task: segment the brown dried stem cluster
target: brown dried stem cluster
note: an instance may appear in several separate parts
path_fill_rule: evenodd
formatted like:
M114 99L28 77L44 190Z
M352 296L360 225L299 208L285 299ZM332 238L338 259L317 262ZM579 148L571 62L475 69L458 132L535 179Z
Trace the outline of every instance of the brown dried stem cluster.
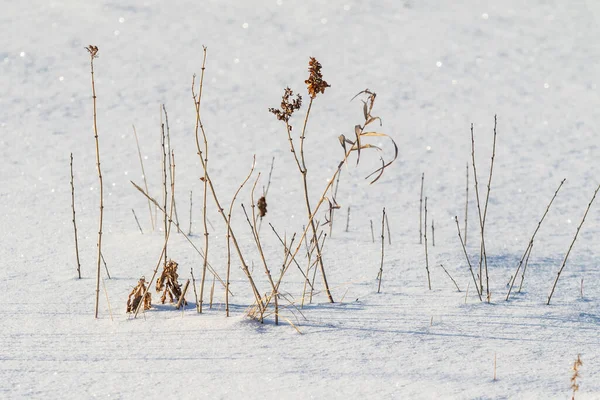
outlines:
M182 295L181 286L178 282L178 275L177 273L178 263L170 259L163 268L163 272L156 282L156 291L159 292L163 291L161 298L161 303L164 304L168 294L170 303L179 302Z
M127 302L127 314L135 311L143 300L143 304L144 310L149 310L151 307L151 296L145 283L145 277L141 277L137 285L133 289L129 295Z

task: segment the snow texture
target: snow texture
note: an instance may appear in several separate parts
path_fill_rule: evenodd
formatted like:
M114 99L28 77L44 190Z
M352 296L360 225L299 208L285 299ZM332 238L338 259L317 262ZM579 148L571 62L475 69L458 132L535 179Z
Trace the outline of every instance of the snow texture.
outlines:
M600 271L599 266L600 204L594 204L574 246L550 306L545 305L553 281L600 178L599 26L600 8L596 1L350 1L96 1L0 1L0 97L1 217L0 398L233 398L570 399L571 366L579 353L583 361L577 399L600 399ZM131 124L137 128L151 194L161 197L159 104L166 104L177 163L176 193L179 222L188 230L190 190L194 195L192 240L202 249L202 172L194 141L195 110L190 90L193 73L200 73L203 45L209 47L203 99L203 119L210 144L209 169L221 200L226 208L256 155L260 192L275 156L268 214L260 231L271 270L278 273L284 254L267 221L289 237L307 222L300 177L290 152L283 124L266 111L279 105L284 86L304 95L308 57L316 56L331 87L314 101L306 139L309 190L314 205L342 157L337 136L353 137L354 125L362 122L361 102L348 100L365 87L378 93L374 113L384 120L380 131L391 135L399 146L399 158L374 186L363 178L380 164L378 156L365 151L358 167L353 160L342 172L333 232L327 239L323 257L336 303L330 304L322 291L300 313L290 308L283 313L303 334L284 323L276 327L270 317L262 325L244 315L253 297L235 254L232 272L232 317L224 317L224 290L217 282L213 308L198 316L191 293L184 313L162 304L134 320L124 312L127 295L142 274L149 277L159 258L164 233L152 230L146 201L129 182L143 183ZM497 151L486 223L491 305L478 300L456 231L454 216L464 219L465 167L471 158L470 123L474 123L480 193L485 198L496 113L498 117ZM104 279L115 319L111 321L105 294L101 291L99 320L93 319L99 189L95 163L89 55L83 48L91 43L100 48L95 64L99 135L105 194L103 252L113 279ZM250 204L250 187L244 188L234 209L233 225L262 294L270 289L239 203ZM567 179L536 238L522 291L505 300L508 282L546 206L563 177ZM429 246L432 291L427 288L424 246L419 244L419 190L423 172L430 219L435 221L435 247ZM173 234L168 255L179 262L180 281L201 273L202 260L181 234ZM226 228L209 200L210 263L224 277L226 262ZM69 173L69 153L74 155L76 209L83 280L76 279ZM479 264L478 217L470 169L468 251L474 264ZM382 291L376 294L380 255L380 219L383 206L388 211L392 245L386 244ZM299 304L303 280L297 269L291 269L280 289ZM297 137L306 108L292 119ZM462 289L459 293L439 265L443 264ZM377 139L388 159L393 154L387 141ZM139 232L130 209L134 208L145 234ZM345 231L347 206L351 208L349 231ZM370 219L375 226L375 243L371 242ZM315 288L323 289L318 273Z

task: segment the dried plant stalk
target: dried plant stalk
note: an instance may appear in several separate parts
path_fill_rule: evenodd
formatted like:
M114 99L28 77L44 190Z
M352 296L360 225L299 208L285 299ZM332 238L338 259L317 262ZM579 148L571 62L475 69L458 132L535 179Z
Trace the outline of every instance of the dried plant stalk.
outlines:
M379 274L378 279L379 279L378 288L378 292L376 293L380 293L381 284L382 280L383 269L384 255L384 246L385 242L384 233L384 226L386 215L385 208L384 206L382 214L381 231L381 261Z
M496 149L497 125L497 117L495 114L494 119L494 128L493 147L490 166L490 170L487 188L486 200L485 201L483 218L481 226L481 236L482 246L485 266L486 282L487 301L490 302L489 281L488 266L487 259L487 255L485 249L485 241L484 237L486 217L489 201L489 197L491 189L491 184L493 173L493 169L495 157Z
M94 59L97 58L98 48L97 46L89 45L86 49L90 55L91 78L93 99L93 124L96 149L96 162L99 179L100 195L100 205L99 226L97 248L98 248L97 257L97 270L96 289L95 312L95 318L98 319L100 282L101 260L102 248L101 250L102 238L103 214L103 183L100 162L99 142L98 138L97 119L96 94L94 76Z
M382 158L382 166L367 176L366 180L376 175L370 183L373 184L382 176L386 168L390 166L397 158L398 154L398 148L394 140L386 134L374 132L364 132L366 126L376 120L380 117L373 117L371 113L376 95L367 89L356 95L364 94L368 95L367 101L363 101L364 105L365 120L364 125L355 125L356 141L349 140L344 135L340 135L339 139L340 143L344 150L344 155L333 175L329 180L320 198L309 217L309 222L314 221L315 217L321 206L327 198L326 195L336 180L342 168L348 161L350 155L355 151L359 153L360 149L375 149L381 151L378 147L370 144L360 143L364 138L373 137L386 137L390 139L394 147L394 158L386 163ZM299 242L282 272L276 287L278 288L284 276L300 249L308 231L311 225L307 225L304 229ZM346 144L350 145L349 149Z
M440 266L452 281L456 287L459 293L461 291L459 287L454 279L446 269L443 265L444 264L440 264Z
M211 288L209 300L210 300L209 307L209 309L212 309L213 305L213 300L215 284L215 278L213 275L213 280Z
M169 166L171 166L171 152L170 133L170 129L168 119L168 114L166 108L164 104L162 104L162 111L164 112L165 120L166 132L167 144L167 148L168 146L167 152L169 156ZM174 210L174 214L176 223L177 231L180 232L177 210L176 202L175 201ZM169 176L172 176L171 169L169 172Z
M544 213L532 235L532 236L524 253L520 260L516 271L511 281L509 289L505 300L508 300L517 277L520 269L526 256L528 258L532 248L535 237L549 211L552 204L561 188L566 180L566 178L561 181L551 200L547 206ZM520 292L523 282L525 274L525 268L523 272L520 286L518 291Z
M479 224L481 231L480 259L479 262L479 280L478 293L483 293L483 262L485 251L485 245L483 231L483 218L480 203L477 174L476 170L475 155L475 149L473 128L473 124L472 122L470 131L471 133L472 154L473 172L475 184L475 188L477 204L479 219Z
M347 220L346 227L345 231L348 232L349 230L350 214L350 206L348 206L347 209Z
M290 245L288 246L277 232L274 227L270 222L269 224L280 242L284 247L284 254L288 254L291 252L290 249L295 239L296 234L294 233L290 242ZM293 261L304 278L305 286L307 285L305 284L311 285L310 281L307 276L302 269L297 261L294 259Z
M388 244L391 245L391 236L389 223L388 219L388 215L386 212L385 218L385 222L387 230L388 238Z
M549 305L554 292L558 281L563 270L565 266L569 255L573 247L578 236L580 230L593 203L599 190L600 190L600 184L596 189L592 198L587 207L581 222L578 227L572 242L566 254L560 269L557 274L556 280L555 280L550 294L548 298L547 305Z
M189 278L184 285L184 286L176 306L176 309L179 309L182 305L183 304L184 306L187 305L187 301L185 300L185 296L190 283L190 282Z
M166 235L162 249L156 266L153 272L153 274L147 288L145 288L142 297L143 299L146 294L148 289L153 283L158 271L158 269L162 262L163 258L166 254L166 250L167 244L170 234L172 224L170 222L167 227ZM153 200L153 203L160 209L159 203L152 199L144 192L142 188L138 186L131 182L140 191L146 195L149 199ZM168 220L172 223L173 207L173 201L171 201ZM174 154L172 158L173 163L172 170L173 175L172 177L174 185L175 175L175 159ZM140 310L141 302L135 310L134 318L136 318ZM170 195L174 196L173 191ZM166 209L164 211L166 214Z
M579 372L579 368L584 365L583 364L579 353L577 357L577 358L572 367L573 373L570 380L571 382L572 396L572 400L575 400L575 395L578 390L579 392L579 388L580 386L578 380L580 377Z
M70 166L71 180L70 180L72 192L72 220L74 227L75 248L76 254L77 267L78 279L81 279L80 263L78 247L78 239L76 221L76 214L74 206L74 186L73 163L73 155L71 152L70 157Z
M256 157L254 154L252 165L250 170L248 174L235 193L230 204L230 206L227 217L227 262L226 285L226 292L225 296L226 306L226 316L229 317L229 290L230 278L231 256L231 233L232 235L231 226L231 216L234 204L239 193L250 178L254 170L256 161ZM250 272L246 270L247 276Z
M195 93L195 77L192 83L192 95L194 100L196 111L196 123L195 134L197 151L205 174L205 182L207 182L213 197L214 202L226 225L230 236L242 265L242 268L246 275L256 300L258 306L264 311L264 306L259 292L252 277L230 224L230 219L224 213L213 185L212 181L205 165L205 159L200 145L199 134L200 129L204 140L207 144L205 129L201 119L201 105L203 82L206 58L206 47L203 47L203 62L198 97Z
M455 220L457 228L459 239L461 243L461 245L471 273L477 293L479 297L480 301L482 301L481 293L479 289L479 285L477 283L474 272L467 253L466 248L461 235L457 216L455 216ZM468 288L467 291L468 293Z
M142 235L143 233L143 231L140 225L139 221L135 212L133 208L131 209L136 222L139 229L141 233Z
M371 218L370 223L371 233L372 239L372 243L374 243L374 237L373 222Z
M426 268L428 280L428 285L430 291L431 289L431 284L429 268L428 259L428 251L427 230L427 211L428 213L427 206L427 197L425 197L425 203L424 210L425 220L424 218L425 224L424 240L425 244L425 250Z
M140 149L139 142L135 126L133 125L132 125L138 153L140 163L145 186L146 192L149 192L148 188L146 175L145 173L142 154ZM155 230L154 219L152 214L152 210L151 203L148 199L148 206L152 228L153 232Z
M106 262L104 258L103 253L101 253L101 259L105 268L105 269L108 279L112 279L110 275L109 270L108 270Z

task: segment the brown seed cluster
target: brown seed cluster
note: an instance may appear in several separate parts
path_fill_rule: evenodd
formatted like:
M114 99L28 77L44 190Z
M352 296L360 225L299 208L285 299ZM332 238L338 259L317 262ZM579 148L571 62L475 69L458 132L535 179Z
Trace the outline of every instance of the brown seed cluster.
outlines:
M142 277L138 282L137 286L132 290L128 298L127 305L127 313L135 312L139 304L142 300L142 297L146 291L144 298L144 310L149 310L151 307L151 293L147 292L147 288L145 284L145 277Z
M259 212L259 216L262 218L266 215L267 211L267 204L265 196L261 196L263 197L260 197L257 203L257 205Z
M282 97L281 105L281 109L269 108L269 112L273 113L277 119L288 123L290 118L294 112L301 108L302 98L299 93L294 100L293 95L293 91L289 87L285 87L284 94Z
M330 86L323 78L321 71L322 66L314 57L310 57L309 64L309 78L305 82L308 88L309 95L313 100L317 95L319 93L324 93L325 89Z
M93 45L89 45L86 49L90 54L93 58L97 58L98 57L97 55L98 51L98 47Z
M177 273L178 263L172 260L168 260L170 261L165 265L162 273L160 277L156 283L156 291L159 292L164 289L161 299L161 303L164 304L168 295L171 303L178 301L181 296L181 284L178 283L178 275Z

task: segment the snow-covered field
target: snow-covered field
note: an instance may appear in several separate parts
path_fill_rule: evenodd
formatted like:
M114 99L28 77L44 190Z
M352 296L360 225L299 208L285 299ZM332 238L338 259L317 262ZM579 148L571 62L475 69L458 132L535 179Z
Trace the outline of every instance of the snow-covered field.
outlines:
M600 204L593 204L570 256L550 306L545 305L551 286L599 180L600 5L596 2L535 1L289 1L11 1L0 1L0 112L1 202L0 398L230 398L569 399L573 361L582 354L579 399L600 399L600 270L599 266ZM195 149L192 75L201 71L203 45L209 47L202 108L210 149L209 170L225 208L248 171L255 153L262 187L275 156L268 212L260 232L271 271L279 272L284 251L267 222L283 234L300 234L306 218L301 179L290 151L284 127L266 109L278 106L285 86L305 95L308 57L316 56L331 87L314 101L306 139L309 188L315 204L342 156L338 135L354 136L354 125L363 122L361 102L349 100L366 87L378 93L373 112L384 120L379 130L395 138L400 157L374 186L363 178L380 164L378 157L365 151L357 168L353 159L341 176L333 234L327 238L323 258L336 303L330 304L322 291L300 313L290 308L282 314L303 332L269 318L262 324L245 316L253 297L235 254L232 271L232 317L225 318L223 288L216 284L213 308L197 315L191 290L185 312L157 304L159 295L152 291L155 308L134 320L124 311L127 296L141 275L151 276L162 249L163 231L152 232L146 201L128 181L143 183L132 126L136 126L152 195L161 197L160 103L168 107L172 146L177 158L176 196L181 226L189 227L189 193L193 190L192 240L202 250L202 169ZM465 166L470 160L470 123L474 123L480 192L484 198L489 171L495 113L498 117L497 149L486 226L491 303L479 302L457 234L454 216L464 219ZM94 320L94 307L99 186L95 162L89 58L84 46L98 45L100 57L95 61L99 135L105 193L103 252L113 279L105 280L114 319L101 291L99 320ZM270 290L240 204L250 205L250 186L240 192L232 223L262 294ZM567 179L537 236L522 291L505 300L508 283L547 205L563 177ZM430 219L435 219L435 247L429 247L432 290L428 290L424 246L419 244L419 189L423 172ZM203 261L181 234L172 233L168 255L179 262L180 282L200 273ZM209 201L210 262L222 277L226 267L226 229L213 203ZM76 279L69 173L69 153L74 155L76 209L83 280ZM478 221L471 168L468 251L475 265L479 259ZM378 239L382 207L389 213L392 245L386 243L382 291L376 294L381 246ZM294 267L285 277L281 290L299 303L304 279ZM459 293L439 265L443 263L462 289ZM305 108L291 121L299 134ZM388 142L377 139L387 158L393 155ZM130 209L135 209L145 234L140 234ZM349 230L345 231L347 206L351 208ZM374 223L376 242L371 242L370 219Z

